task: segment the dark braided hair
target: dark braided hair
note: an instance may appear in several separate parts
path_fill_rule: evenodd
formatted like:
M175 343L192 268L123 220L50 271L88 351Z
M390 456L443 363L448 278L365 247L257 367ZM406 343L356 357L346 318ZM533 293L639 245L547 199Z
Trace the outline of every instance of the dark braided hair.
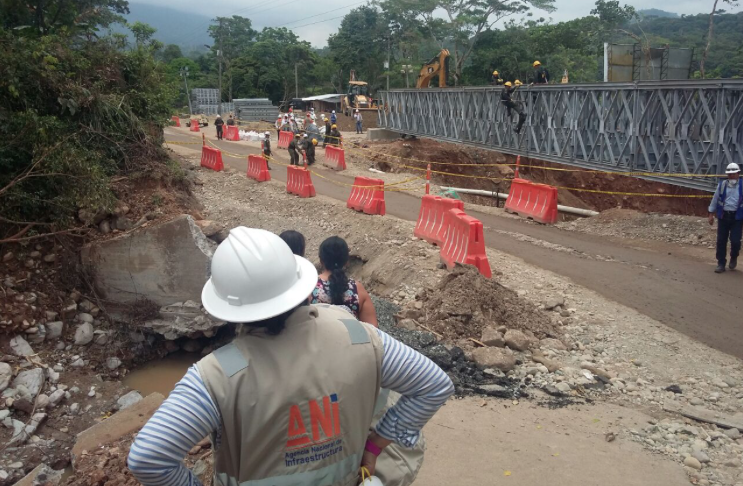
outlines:
M329 281L331 304L336 305L343 305L344 301L344 296L348 286L349 279L344 270L344 268L349 259L349 249L347 243L341 238L337 236L326 238L319 247L319 257L322 264L325 269L331 272Z

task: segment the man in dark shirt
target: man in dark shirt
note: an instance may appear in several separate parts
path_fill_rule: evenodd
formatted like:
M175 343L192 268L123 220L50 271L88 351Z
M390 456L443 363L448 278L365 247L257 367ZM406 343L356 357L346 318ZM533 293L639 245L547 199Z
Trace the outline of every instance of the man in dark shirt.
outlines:
M549 73L547 69L541 65L540 61L536 60L533 64L534 70L534 84L549 84Z
M499 86L504 84L504 80L500 77L498 70L494 70L492 74L492 78L491 83L493 85Z
M299 155L300 135L298 132L288 146L288 150L290 157L290 165L299 165Z
M227 120L226 123L229 126L233 126L235 125L235 121L233 117L233 115L229 115Z
M264 135L264 139L262 142L262 149L264 158L266 159L267 169L270 170L272 169L268 163L268 161L272 155L270 141L270 134L267 130Z
M518 87L513 87L511 82L509 81L504 84L503 90L501 93L501 101L506 107L509 121L511 117L511 111L512 109L518 113L519 119L516 129L516 133L519 134L526 117L518 102L513 101L512 95Z
M325 122L325 130L324 134L323 147L327 147L325 146L331 141L330 137L331 129L332 131L330 119L326 117Z
M306 145L304 150L307 163L308 167L315 163L315 147L319 141L313 138Z
M220 115L218 113L216 120L215 119L215 124L217 132L217 136L218 140L222 140L223 134L223 128L224 122Z

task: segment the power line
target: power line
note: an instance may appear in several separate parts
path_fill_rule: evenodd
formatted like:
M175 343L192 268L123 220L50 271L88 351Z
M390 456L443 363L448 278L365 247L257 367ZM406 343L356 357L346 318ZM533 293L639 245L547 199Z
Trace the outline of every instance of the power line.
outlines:
M278 26L275 27L282 27L298 22L324 15L328 13L333 12L364 3L366 3L366 0L363 0L358 2L350 4L334 9L324 12L308 17L289 22ZM327 19L330 20L332 19Z

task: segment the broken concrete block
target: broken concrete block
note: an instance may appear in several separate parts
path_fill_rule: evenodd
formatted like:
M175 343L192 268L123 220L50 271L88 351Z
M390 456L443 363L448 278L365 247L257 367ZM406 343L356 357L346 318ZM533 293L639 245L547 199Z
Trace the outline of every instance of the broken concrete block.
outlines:
M92 267L97 289L107 300L121 304L133 303L139 299L147 299L161 306L188 300L199 301L202 288L208 277L214 243L205 236L190 216L182 215L170 221L137 229L114 239L90 244L82 249L82 261L87 266Z

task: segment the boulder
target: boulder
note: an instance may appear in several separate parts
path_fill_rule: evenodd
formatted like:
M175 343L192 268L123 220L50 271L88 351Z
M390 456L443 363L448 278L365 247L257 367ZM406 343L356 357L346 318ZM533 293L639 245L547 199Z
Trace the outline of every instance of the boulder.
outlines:
M174 340L179 338L192 336L201 333L208 337L215 334L218 328L225 324L225 322L213 318L206 313L198 302L187 300L189 301L175 303L168 306L162 307L159 311L160 318L147 321L144 325L144 327L164 336L168 340Z
M416 331L419 330L419 326L417 325L415 320L411 319L402 319L398 321L397 326L404 329L412 331Z
M539 344L540 348L545 349L550 349L559 351L563 351L568 350L566 346L561 340L552 338L546 338L541 340Z
M64 323L61 321L56 321L54 322L50 322L46 324L47 334L47 339L52 340L58 340L62 336L64 329Z
M4 391L8 386L12 378L13 374L12 368L9 364L4 362L0 362L0 392Z
M22 336L18 335L11 339L10 344L11 349L14 355L21 357L29 356L35 354L33 350L29 344Z
M12 383L12 388L16 389L20 386L23 386L27 390L32 402L39 393L44 381L44 371L40 368L32 368L34 369L20 371Z
M200 220L195 222L196 224L202 231L205 236L210 237L214 235L223 229L223 226L219 223L209 220Z
M85 322L77 327L75 334L75 344L82 346L89 344L93 340L94 334L94 329L91 323Z
M479 365L484 368L495 368L505 372L509 371L515 368L516 364L516 359L510 351L503 348L489 347L484 348L477 348L472 351L472 359Z
M480 341L484 344L488 346L500 347L500 348L504 347L506 343L503 335L494 328L492 327L487 327L483 329Z
M132 390L118 399L117 402L117 407L119 410L123 410L137 403L143 399L143 398L139 392L135 390Z
M519 351L525 351L536 344L537 340L534 338L521 331L510 329L504 334L505 344L510 348Z
M183 215L169 221L139 228L115 238L104 241L91 243L83 248L81 253L83 265L93 268L94 283L99 293L107 300L116 304L130 304L144 297L160 306L165 306L189 300L200 301L202 287L208 276L214 243L205 236L190 216Z

